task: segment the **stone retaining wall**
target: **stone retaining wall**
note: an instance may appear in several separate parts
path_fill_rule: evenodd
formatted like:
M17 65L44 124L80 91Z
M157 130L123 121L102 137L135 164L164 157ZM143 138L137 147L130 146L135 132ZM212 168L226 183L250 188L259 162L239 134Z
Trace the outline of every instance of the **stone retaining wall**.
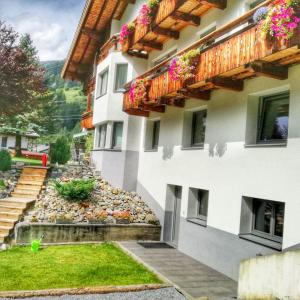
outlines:
M145 224L133 224L123 225L113 224L109 225L95 224L53 224L45 223L41 224L29 223L19 223L15 229L16 241L17 244L29 244L32 240L41 238L44 235L43 243L48 244L65 243L109 241L144 240L148 240L159 241L161 234L161 228L160 226Z

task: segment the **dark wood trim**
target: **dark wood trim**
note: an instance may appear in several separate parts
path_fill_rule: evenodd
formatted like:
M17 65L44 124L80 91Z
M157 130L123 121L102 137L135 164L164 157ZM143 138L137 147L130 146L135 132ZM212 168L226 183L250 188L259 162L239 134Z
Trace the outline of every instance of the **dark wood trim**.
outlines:
M200 25L200 17L187 13L184 13L179 11L175 11L170 17L176 20L184 21L185 22L191 24L189 25L198 26Z
M276 65L275 64L263 61L256 61L247 65L246 64L246 68L249 68L254 71L257 76L262 76L269 77L275 79L284 80L288 78L288 66Z
M180 33L177 31L172 30L163 28L161 27L154 27L152 30L154 33L168 37L176 39L176 40L179 39Z
M212 91L200 91L196 89L183 89L178 91L184 96L189 98L193 98L202 100L206 100L206 101L210 100L211 92Z
M164 105L154 106L149 105L145 104L143 105L143 109L147 110L145 111L149 111L163 113L165 112L165 107Z
M207 81L208 83L212 83L213 84L215 88L219 88L224 89L235 91L242 91L244 87L244 81L225 77L215 77L208 80Z
M151 48L155 50L162 50L163 48L163 44L152 41L148 41L142 40L137 43L145 47Z
M205 5L209 5L213 7L221 9L225 9L227 6L227 0L199 0L200 3Z

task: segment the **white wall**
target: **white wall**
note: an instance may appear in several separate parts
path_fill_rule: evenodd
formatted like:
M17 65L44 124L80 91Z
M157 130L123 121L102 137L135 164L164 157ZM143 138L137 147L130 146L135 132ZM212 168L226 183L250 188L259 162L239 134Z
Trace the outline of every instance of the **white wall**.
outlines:
M285 217L283 243L283 248L291 246L300 242L300 232L294 229L300 226L299 212L300 208L300 203L297 198L300 193L299 179L300 175L300 158L299 154L300 144L300 88L299 83L300 65L290 69L289 79L284 81L262 78L251 79L245 82L245 88L243 92L213 91L211 101L187 100L185 109L198 106L207 105L207 119L205 145L204 150L181 150L183 115L184 109L180 108L168 107L165 114L152 113L150 118L160 116L161 124L158 152L144 152L142 142L140 155L138 181L143 187L158 203L161 209L165 208L166 188L167 184L173 184L183 186L183 194L181 212L181 217L186 219L187 213L188 189L191 187L209 190L210 194L207 225L235 235L239 234L242 196L246 196L285 202ZM290 105L289 138L287 147L263 147L245 148L248 95L253 94L277 91L279 86L290 89Z
M0 149L1 147L2 137L8 137L7 142L7 147L6 147L7 149L14 148L15 148L15 144L16 140L14 136L12 136L0 135ZM21 148L23 149L27 149L28 147L28 141L26 137L22 137L21 144Z

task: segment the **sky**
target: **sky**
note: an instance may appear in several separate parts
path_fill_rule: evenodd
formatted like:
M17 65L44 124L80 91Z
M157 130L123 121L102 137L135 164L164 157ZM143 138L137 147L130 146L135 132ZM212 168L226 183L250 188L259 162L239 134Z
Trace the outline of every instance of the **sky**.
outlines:
M22 34L26 33L30 34L34 44L39 53L39 57L41 61L58 60L65 59L72 42L79 20L85 4L85 0L0 0L0 20L5 22L13 27L18 32Z

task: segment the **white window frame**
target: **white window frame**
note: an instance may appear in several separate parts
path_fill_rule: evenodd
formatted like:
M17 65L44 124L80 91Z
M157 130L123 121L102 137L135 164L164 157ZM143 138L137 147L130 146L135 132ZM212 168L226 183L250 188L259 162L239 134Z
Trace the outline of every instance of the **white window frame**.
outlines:
M108 67L102 71L98 74L97 91L97 98L99 98L107 94L108 87L109 73L109 67ZM103 75L106 74L107 74L107 78L105 90L106 91L102 92L103 86L102 88L103 82Z
M118 71L118 67L120 66L124 66L126 65L127 67L126 80L124 84L125 85L128 79L128 67L129 67L128 63L124 62L125 63L116 63L115 68L114 85L114 92L117 93L123 92L126 90L123 88L117 88L117 83Z

